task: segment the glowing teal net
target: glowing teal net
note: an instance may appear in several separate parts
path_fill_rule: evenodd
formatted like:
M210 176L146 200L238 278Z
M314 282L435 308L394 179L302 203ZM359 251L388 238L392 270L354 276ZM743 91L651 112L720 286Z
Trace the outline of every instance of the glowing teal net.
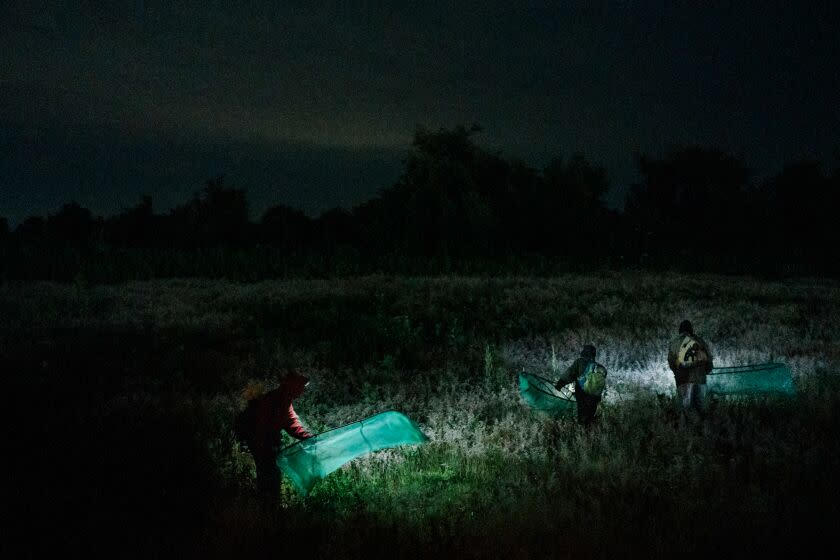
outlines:
M762 394L766 393L781 394L793 394L795 391L789 367L782 363L767 363L761 364L714 368L707 378L707 384L709 392L725 395L732 394Z
M558 391L550 380L523 371L518 377L520 396L533 409L556 415L574 414L576 410L576 403L574 399Z
M279 468L287 475L302 494L307 494L317 481L333 472L349 461L369 453L402 445L423 443L428 440L413 421L399 412L390 411L378 414L357 422L328 431L290 446L281 451L276 461Z

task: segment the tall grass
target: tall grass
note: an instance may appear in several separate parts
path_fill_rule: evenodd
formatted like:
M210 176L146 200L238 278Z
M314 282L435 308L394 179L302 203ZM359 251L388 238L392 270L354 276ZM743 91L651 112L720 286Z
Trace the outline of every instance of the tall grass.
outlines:
M11 394L28 396L17 400L19 463L14 470L45 504L51 495L66 495L54 515L67 521L66 504L89 513L73 517L58 542L132 542L138 551L168 546L222 556L294 548L319 557L422 556L455 552L467 556L561 557L721 553L820 541L837 512L839 449L837 430L840 284L811 280L776 282L706 276L616 274L543 278L404 278L383 276L238 284L219 281L171 280L108 286L37 284L0 286L0 351ZM322 431L386 409L399 409L418 421L431 440L426 446L386 451L352 462L325 479L304 499L286 485L282 509L267 512L253 496L253 463L232 436L230 426L245 386L256 381L270 386L286 368L297 367L313 381L295 407L311 430ZM800 394L792 400L744 399L716 401L704 424L684 423L672 403L673 381L665 363L666 344L682 318L689 318L710 344L719 366L781 358L791 365ZM554 377L590 341L609 370L607 397L591 430L530 412L518 399L514 377L521 368ZM65 465L73 485L59 485L50 465ZM44 472L26 466L43 459Z

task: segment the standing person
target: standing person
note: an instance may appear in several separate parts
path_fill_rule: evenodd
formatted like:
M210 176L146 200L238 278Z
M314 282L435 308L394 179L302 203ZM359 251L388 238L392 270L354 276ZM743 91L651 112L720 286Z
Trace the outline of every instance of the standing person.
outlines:
M593 421L604 389L607 372L605 367L595 361L596 349L593 345L588 344L583 347L580 356L567 369L554 386L559 390L565 385L574 382L575 388L574 393L577 404L577 413L579 424L590 425Z
M310 438L313 435L304 429L293 407L293 401L301 395L309 381L307 377L294 372L284 376L277 388L250 400L245 410L237 417L235 429L239 438L246 443L253 456L256 468L258 490L266 499L273 500L279 497L281 475L275 461L281 445L281 433L284 429L289 435L299 440Z
M677 395L678 401L683 411L695 411L701 418L704 413L706 390L706 376L712 369L712 356L708 346L704 340L696 334L690 321L685 320L680 323L678 335L670 342L668 357L668 364L674 375L677 388Z

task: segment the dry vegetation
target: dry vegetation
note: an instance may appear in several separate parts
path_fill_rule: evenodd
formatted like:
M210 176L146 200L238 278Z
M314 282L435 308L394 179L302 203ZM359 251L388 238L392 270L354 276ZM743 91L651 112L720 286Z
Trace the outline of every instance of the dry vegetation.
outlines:
M840 455L837 374L840 370L840 284L811 280L776 282L716 276L658 276L630 273L543 279L403 278L385 277L236 284L219 281L161 281L102 287L48 284L0 286L0 350L16 420L12 441L13 473L20 477L17 505L19 525L44 527L43 546L103 545L138 551L159 548L226 555L294 546L314 557L421 556L455 551L464 556L564 557L751 551L823 542L838 508ZM251 461L230 435L230 423L245 385L256 380L269 385L286 368L297 367L314 381L296 407L309 428L320 431L387 409L399 409L418 421L432 441L424 447L383 452L352 463L327 478L304 500L287 489L283 510L266 513L252 497ZM665 363L666 343L682 318L689 318L711 345L718 365L764 361L773 356L790 364L800 394L796 398L717 401L705 426L681 424L671 401L673 381ZM584 342L593 341L611 375L599 423L591 430L531 413L520 402L514 387L515 372L525 368L546 375L571 360Z

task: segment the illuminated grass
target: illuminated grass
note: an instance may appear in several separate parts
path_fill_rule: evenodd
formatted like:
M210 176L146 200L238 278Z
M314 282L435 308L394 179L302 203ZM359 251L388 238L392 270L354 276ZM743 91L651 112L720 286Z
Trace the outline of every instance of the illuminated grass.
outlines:
M128 527L107 499L131 491L130 505L143 510L143 524L168 516L155 534L169 535L177 525L190 546L233 556L245 549L297 544L311 556L330 557L461 554L526 557L599 556L640 553L662 556L692 550L711 550L726 538L751 552L756 542L791 542L821 534L837 514L840 462L837 377L840 352L840 285L829 282L760 282L747 278L623 275L541 279L403 278L373 277L339 280L265 282L246 286L222 282L170 281L87 288L46 284L0 286L0 351L29 369L17 379L23 395L56 391L43 410L26 410L26 417L82 419L76 431L55 427L59 434L103 433L91 450L106 446L123 470L103 469L98 454L77 452L76 462L110 480L100 517L116 531ZM232 438L229 425L248 380L271 382L286 367L299 367L313 382L295 407L309 428L319 432L393 408L416 420L432 441L423 446L384 451L350 463L320 482L305 499L286 487L281 512L267 513L253 497L253 464ZM674 383L665 363L666 343L682 318L690 318L710 344L719 366L762 361L772 356L791 365L799 395L791 400L746 399L719 401L703 427L681 424L671 399ZM519 400L514 377L521 368L551 376L570 362L585 342L594 342L610 376L599 422L591 430L530 412ZM88 449L68 440L71 449Z

